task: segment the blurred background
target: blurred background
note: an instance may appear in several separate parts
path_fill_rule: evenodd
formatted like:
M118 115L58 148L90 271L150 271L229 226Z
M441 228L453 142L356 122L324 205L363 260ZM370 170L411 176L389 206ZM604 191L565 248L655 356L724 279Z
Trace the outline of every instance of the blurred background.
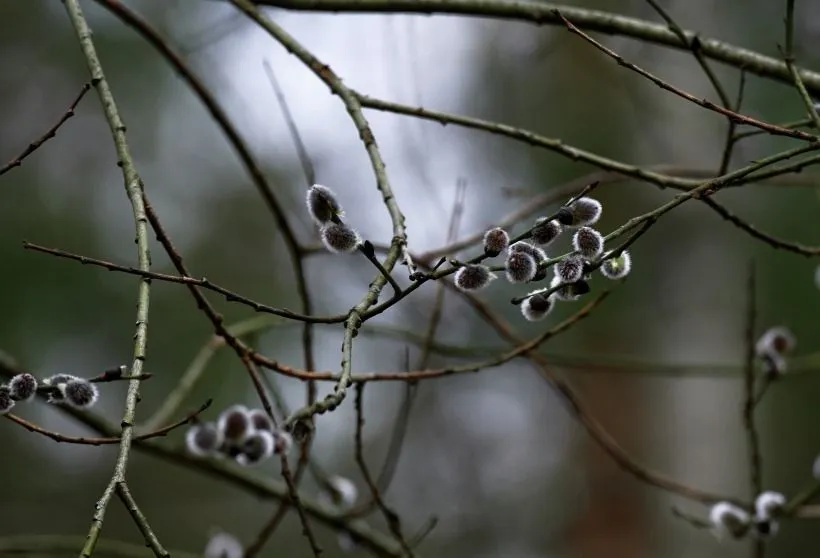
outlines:
M598 364L560 369L619 443L645 465L690 486L749 499L749 470L741 410L746 269L751 257L758 268L758 331L781 324L795 331L800 356L820 350L816 326L820 297L814 281L816 262L758 244L700 204L689 203L670 213L632 248L634 273L592 317L544 347L545 354L593 359ZM746 556L749 541L719 544L712 535L673 516L673 505L704 518L709 510L640 483L609 461L530 366L517 362L476 374L454 376L421 384L396 475L387 497L411 534L434 515L440 523L418 551L422 556L667 558ZM715 170L720 162L727 122L653 86L560 28L445 16L325 15L271 11L271 15L354 89L380 98L504 122L628 163ZM88 376L131 361L137 278L23 250L23 240L136 266L131 210L98 99L92 91L53 140L0 180L1 349L41 377L60 372ZM293 275L280 233L234 153L198 100L142 38L94 2L83 3L147 193L192 272L270 305L298 309ZM389 243L392 231L364 150L340 101L293 57L224 2L126 1L155 26L217 97L261 162L302 243L315 244L318 237L302 206L306 183L262 62L273 65L314 164L318 182L336 189L350 222L375 243ZM444 245L458 181L468 185L459 236L482 231L535 196L596 170L548 152L480 133L368 110L398 201L406 214L411 249L418 253ZM61 1L0 2L0 160L10 160L60 118L89 75ZM116 448L61 445L2 420L0 537L46 534L83 536L113 468ZM183 468L135 453L128 469L129 484L163 544L199 554L215 528L250 542L277 505ZM820 376L805 372L774 386L760 408L764 487L793 495L810 481L812 462L820 450ZM183 286L153 282L147 368L156 377L143 385L139 416L150 417L213 332ZM773 56L783 42L783 2L660 1L683 27ZM810 169L800 175L800 187L755 185L717 196L731 208L774 236L820 245L817 218L820 202ZM375 271L359 258L318 254L306 262L316 314L341 314L359 301ZM691 55L614 36L598 38L627 58L700 97L717 98ZM325 470L364 485L353 460L354 406L351 401L318 420L314 456ZM208 419L232 403L258 404L236 355L222 350L183 406L187 411L214 397ZM599 188L604 233L668 200L673 193L629 180ZM367 457L378 471L404 388L395 383L371 385L365 393ZM748 76L743 112L775 123L800 119L806 113L794 88ZM447 294L438 340L467 348L505 345L459 298ZM365 335L356 340L355 371L398 370L405 365L405 340ZM430 284L372 323L424 333L432 311L436 288ZM820 530L808 520L787 521L770 545L773 556L817 556ZM281 362L301 367L300 326L283 325L255 336L259 350ZM804 1L798 10L797 57L802 66L817 68L818 7ZM525 323L508 299L522 292L498 281L481 296L529 338L547 326ZM262 556L307 555L309 550L291 513ZM17 409L21 417L74 436L90 432L40 402ZM341 326L317 326L317 369L336 370L340 359ZM119 502L111 502L103 537L141 543L140 535ZM760 136L739 145L732 167L792 145L791 140ZM646 2L601 0L571 3L660 21ZM99 412L119 423L126 386L103 384ZM251 310L210 296L230 324L253 317ZM303 403L304 385L276 377L292 409ZM328 556L341 556L335 533L313 522ZM734 99L740 72L713 64ZM174 273L152 235L153 270ZM581 303L563 303L546 325L574 313ZM257 472L278 477L279 467L271 461ZM183 431L176 431L164 442L181 447ZM433 354L431 367L457 361ZM304 494L314 498L318 488L307 478ZM411 346L410 363L418 363L419 349Z

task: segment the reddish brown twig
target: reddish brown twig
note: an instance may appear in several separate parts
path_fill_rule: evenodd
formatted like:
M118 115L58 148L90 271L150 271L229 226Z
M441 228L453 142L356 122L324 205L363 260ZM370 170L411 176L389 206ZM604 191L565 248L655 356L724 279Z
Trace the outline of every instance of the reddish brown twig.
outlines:
M110 437L92 438L71 436L48 430L23 419L13 414L3 415L13 422L32 432L38 433L58 442L63 443L98 446L103 445L119 444L122 438L118 437ZM134 436L134 440L146 440L163 436L180 427L197 420L199 415L211 406L213 400L209 399L195 411L189 414L182 419L167 426L151 432Z
M223 295L228 302L236 302L247 306L258 312L276 315L286 318L311 323L342 323L347 315L318 317L301 314L285 309L276 308L256 301L216 284L205 278L198 278L145 271L129 266L124 266L108 261L85 256L59 249L47 247L24 241L23 245L25 249L73 260L85 265L91 265L101 267L111 271L115 271L166 282L197 286Z
M723 115L740 124L748 125L765 131L773 135L790 137L804 141L815 142L819 140L817 136L798 130L785 128L777 125L764 122L723 107L705 99L700 99L693 95L672 85L651 73L626 60L620 55L597 41L581 30L564 17L558 9L553 12L559 17L570 32L577 35L614 60L620 65L635 72L644 77L659 87L701 107Z

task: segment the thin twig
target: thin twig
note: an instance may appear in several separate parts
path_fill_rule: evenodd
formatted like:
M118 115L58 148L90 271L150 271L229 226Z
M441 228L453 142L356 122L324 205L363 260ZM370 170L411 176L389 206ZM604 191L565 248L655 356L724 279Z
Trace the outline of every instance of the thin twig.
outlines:
M730 119L726 135L718 174L724 174L728 172L735 149L739 140L737 133L736 135L737 124L734 120ZM736 101L733 108L737 112L741 111L743 98L745 92L746 76L745 70L741 70Z
M727 109L731 109L735 112L739 112L745 84L745 71L741 69L737 103L733 107L724 88L701 51L700 40L696 35L690 42L681 26L654 0L646 0L650 5L665 21L671 31L677 35L683 45L687 46L690 50L720 99L722 106ZM738 123L733 119L727 117L728 122L727 131L718 174L725 174L728 170L731 160L735 144L735 130Z
M722 104L726 108L730 108L730 103L729 98L725 90L703 54L700 43L700 39L696 36L690 40L687 36L685 32L669 14L654 0L646 0L650 5L666 23L668 27L680 40L682 45L690 50L720 99Z
M776 136L784 136L811 142L818 142L817 136L798 130L784 128L774 124L767 123L720 106L708 100L699 98L681 89L674 86L651 73L626 60L620 55L594 39L574 25L559 12L556 14L561 18L568 30L582 38L593 46L613 59L620 65L639 74L659 87L703 108L723 115L739 123L758 128Z
M0 537L0 554L4 556L31 555L47 557L65 556L75 553L77 548L84 543L83 537L61 535L40 534L19 536ZM136 544L128 542L108 539L100 539L96 547L98 555L113 558L145 558L146 552L144 544ZM180 551L175 549L168 552L175 558L202 558L202 554Z
M754 262L750 261L748 267L746 291L747 297L747 306L745 319L744 342L744 392L743 421L747 436L747 446L750 474L750 495L753 499L762 492L762 458L760 448L759 434L755 422L755 337L757 306L756 301L756 272ZM763 541L757 540L753 546L753 556L760 558L764 555L765 547Z
M219 349L227 346L225 338L214 334L200 349L194 358L182 374L174 387L154 413L144 424L145 429L153 429L173 416L205 371L208 365ZM240 337L259 331L281 325L286 322L267 316L258 316L226 327L232 336Z
M49 140L55 137L58 130L67 120L74 116L76 107L85 95L91 89L91 84L87 83L82 86L79 93L68 108L54 125L40 137L32 142L16 157L0 168L0 176L14 168L21 166L24 160Z
M76 261L84 265L91 265L105 268L110 271L115 271L166 282L197 286L220 294L225 297L226 301L238 303L247 306L260 313L272 314L281 317L308 323L341 323L345 320L345 315L327 316L312 316L294 312L286 309L277 308L258 302L212 282L206 278L197 279L193 277L173 275L141 270L133 267L120 265L109 261L94 258L55 248L46 247L26 241L22 245L26 249Z
M119 481L116 486L116 490L117 494L123 503L145 539L146 546L152 550L157 558L170 558L170 554L161 544L148 523L147 519L138 506L125 481Z
M28 430L45 436L57 442L75 444L96 446L118 444L122 441L122 437L110 437L98 438L77 437L65 435L45 429L23 419L13 414L6 414L5 417ZM135 435L133 440L146 440L158 437L164 436L180 427L195 421L201 413L205 411L213 403L210 399L195 411L189 414L184 418L169 425L143 434Z
M794 20L795 0L786 0L785 35L785 48L784 59L795 86L815 128L820 130L820 117L813 101L805 86L805 85L795 64L794 47Z
M364 384L357 384L356 389L355 403L356 417L355 448L355 460L370 491L372 499L385 518L389 529L401 546L406 556L411 557L415 555L402 534L399 515L387 506L371 474L364 457L363 446L363 430L365 422L363 412L363 400Z
M289 107L288 103L269 61L266 58L263 62L263 67L270 83L288 129L292 141L302 168L306 183L308 187L316 183L316 176L315 169ZM241 18L241 14L232 14L232 17L237 17Z

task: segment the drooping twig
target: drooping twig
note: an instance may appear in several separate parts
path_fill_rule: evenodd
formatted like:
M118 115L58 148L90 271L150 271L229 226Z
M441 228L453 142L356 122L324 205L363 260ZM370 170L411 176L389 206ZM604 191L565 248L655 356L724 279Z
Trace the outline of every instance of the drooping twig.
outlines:
M13 414L3 415L13 422L32 432L38 433L58 442L64 443L96 446L117 444L121 443L121 437L110 437L98 438L78 437L65 435L42 428ZM157 429L143 434L135 435L133 440L146 440L164 436L180 427L188 424L196 420L200 414L210 407L212 401L210 399L195 411L189 414L182 419L162 428Z

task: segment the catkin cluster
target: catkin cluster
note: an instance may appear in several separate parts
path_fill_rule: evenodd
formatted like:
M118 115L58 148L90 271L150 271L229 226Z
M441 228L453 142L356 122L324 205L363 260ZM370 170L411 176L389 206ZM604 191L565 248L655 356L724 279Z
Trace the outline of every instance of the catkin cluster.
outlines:
M320 234L321 240L326 249L334 253L350 253L356 250L361 243L361 238L358 232L352 227L341 221L344 214L342 207L338 201L336 195L331 189L315 183L307 192L306 203L308 211L312 219L320 228Z
M216 422L200 422L190 427L186 434L186 446L189 453L198 457L230 457L243 466L256 464L274 455L286 454L292 445L291 435L275 427L271 419L263 409L249 409L242 405L234 405L222 411Z
M604 239L600 232L592 227L602 216L602 206L599 201L589 197L581 197L561 208L553 218L539 217L530 230L514 243L505 229L496 227L487 231L484 236L484 258L492 258L505 253L504 274L509 283L522 284L541 281L547 278L550 261L545 249L560 237L564 231L572 231L572 253L554 263L553 276L549 288L532 291L522 301L520 307L523 317L530 321L542 320L550 313L556 300L565 301L576 300L590 291L589 281L592 270L598 269L603 276L612 280L623 279L631 271L631 256L627 251L605 252ZM474 291L484 288L497 277L491 268L480 263L468 263L457 270L454 280L457 287L466 291Z
M779 518L783 513L786 502L785 496L779 492L765 491L758 495L755 501L754 515L734 504L729 502L718 502L710 509L710 521L713 531L718 538L722 538L728 535L732 538L739 539L749 535L759 538L770 538L777 534L779 527Z
M98 400L99 392L95 384L86 379L66 374L59 374L46 378L40 382L30 373L21 373L12 377L8 384L0 385L0 414L9 413L17 404L31 401L39 393L47 394L49 403L56 404L64 404L80 409L86 409L94 405Z

